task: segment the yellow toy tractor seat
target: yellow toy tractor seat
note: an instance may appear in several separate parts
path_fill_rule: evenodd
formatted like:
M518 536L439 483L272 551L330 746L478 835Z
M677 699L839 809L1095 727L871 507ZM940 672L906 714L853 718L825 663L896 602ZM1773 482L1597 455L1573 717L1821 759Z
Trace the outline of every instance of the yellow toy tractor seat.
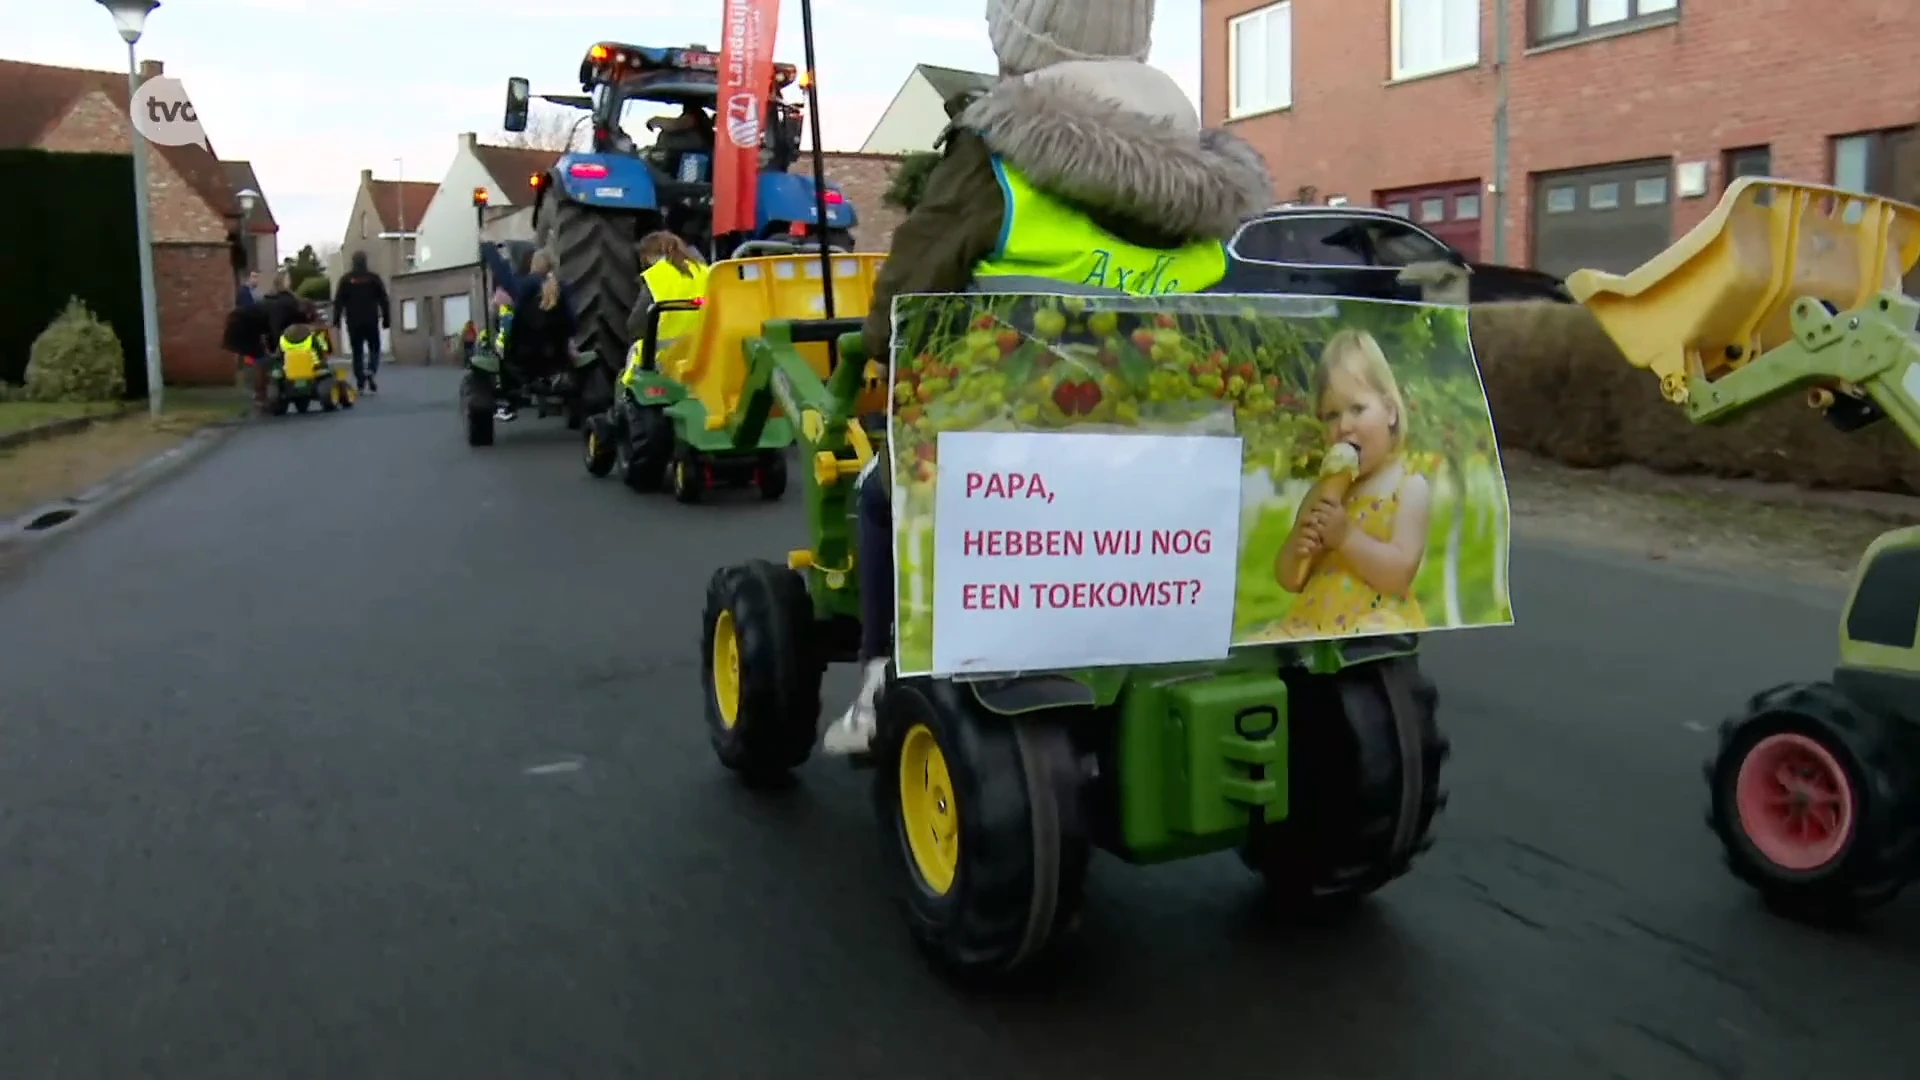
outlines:
M1902 203L1813 184L1749 177L1734 182L1708 217L1663 252L1625 276L1590 269L1577 271L1566 280L1570 293L1593 313L1630 362L1659 376L1663 395L1675 403L1685 403L1692 379L1712 381L1793 338L1792 312L1797 300L1818 299L1841 311L1860 306L1881 290L1900 290L1902 278L1920 259L1920 210Z

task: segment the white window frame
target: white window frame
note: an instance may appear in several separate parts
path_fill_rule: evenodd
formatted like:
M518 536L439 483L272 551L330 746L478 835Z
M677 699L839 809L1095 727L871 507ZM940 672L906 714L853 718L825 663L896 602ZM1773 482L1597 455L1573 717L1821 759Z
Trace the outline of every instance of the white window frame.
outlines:
M1293 103L1293 72L1294 44L1291 0L1278 2L1228 20L1226 42L1227 60L1228 120L1234 120L1290 108ZM1262 33L1270 43L1272 34L1267 25L1268 19L1285 19L1285 61L1284 88L1277 94L1257 102L1245 102L1240 99L1240 51L1238 47L1242 27L1257 27L1253 32ZM1263 57L1264 61L1271 67L1271 57Z
M1390 7L1390 79L1402 80L1477 67L1480 61L1481 49L1481 0L1392 0ZM1436 59L1411 65L1406 58L1403 43L1403 28L1408 20L1406 8L1420 9L1422 21L1433 22L1435 10L1443 38ZM1470 46L1451 54L1445 51L1444 32L1450 18L1458 17L1447 9L1457 5L1471 8L1473 30Z
M408 332L413 332L419 330L419 305L416 299L409 298L402 300L401 309L401 330Z

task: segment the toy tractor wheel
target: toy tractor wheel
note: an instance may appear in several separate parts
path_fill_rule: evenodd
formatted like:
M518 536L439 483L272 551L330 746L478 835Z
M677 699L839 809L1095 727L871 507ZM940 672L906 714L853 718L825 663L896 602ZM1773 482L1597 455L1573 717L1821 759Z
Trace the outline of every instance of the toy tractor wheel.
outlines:
M301 398L295 404L296 411L301 414L305 414L309 412L312 404L312 399L308 398Z
M270 413L275 416L283 416L288 412L289 405L288 401L282 397L276 396L271 399L269 409Z
M1920 835L1920 806L1906 733L1897 724L1858 706L1832 685L1825 682L1782 686L1753 697L1745 714L1722 723L1719 753L1704 767L1711 794L1709 824L1721 841L1729 868L1780 914L1814 924L1844 924L1893 899L1911 877Z
M671 468L672 492L677 501L688 504L698 503L706 492L706 467L695 450L685 444L680 444L674 449Z
M472 371L463 376L460 388L460 406L467 443L470 447L482 447L494 445L493 395L490 387L480 385Z
M755 483L762 499L766 501L777 501L782 497L788 486L788 469L785 455L780 451L769 451L761 454L756 466Z
M1043 957L1075 922L1081 908L1090 847L1079 810L1082 778L1065 726L1053 718L1009 718L987 712L965 685L945 680L912 679L890 683L880 702L880 722L874 745L874 794L883 848L910 931L922 951L945 973L966 981L994 981L1012 976Z
M1439 776L1450 747L1436 725L1437 691L1410 656L1362 664L1331 676L1302 674L1289 678L1288 816L1285 820L1256 827L1240 853L1244 864L1262 875L1281 910L1302 914L1344 909L1408 871L1414 857L1431 846L1430 826L1446 800Z
M662 407L629 405L626 416L629 429L624 445L627 457L623 465L623 480L629 488L639 492L655 492L662 486L673 457L675 438L672 422Z
M812 603L800 573L757 559L740 566L723 568L709 582L703 619L703 650L706 711L712 746L723 764L751 783L772 783L806 761L816 741L824 661L814 646Z
M617 441L610 422L604 416L595 416L587 419L584 425L583 443L584 449L584 462L587 472L595 478L603 478L611 473L617 461Z
M323 412L331 413L337 410L339 396L338 387L330 383L319 397L320 406Z

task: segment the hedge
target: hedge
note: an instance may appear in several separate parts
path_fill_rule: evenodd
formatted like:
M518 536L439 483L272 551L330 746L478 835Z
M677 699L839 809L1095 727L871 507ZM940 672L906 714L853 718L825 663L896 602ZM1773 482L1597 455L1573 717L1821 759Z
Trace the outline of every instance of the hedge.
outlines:
M1709 427L1690 424L1682 409L1660 397L1656 376L1630 365L1583 306L1539 302L1475 305L1470 320L1473 342L1500 444L1578 467L1604 467L1632 463L1670 474L1699 474L1792 483L1813 487L1920 493L1920 454L1889 421L1843 435L1795 394L1725 424Z

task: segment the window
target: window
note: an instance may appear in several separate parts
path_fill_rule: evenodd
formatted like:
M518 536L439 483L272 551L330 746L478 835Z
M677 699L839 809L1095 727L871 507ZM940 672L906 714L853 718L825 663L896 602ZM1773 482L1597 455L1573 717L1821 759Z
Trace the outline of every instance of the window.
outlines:
M464 294L444 296L441 302L441 326L444 334L458 334L472 318L471 307L471 296Z
M1423 262L1451 261L1452 255L1446 247L1428 235L1410 226L1390 221L1369 220L1366 226L1376 263L1381 266L1400 267Z
M1479 57L1480 29L1480 0L1394 0L1391 76L1395 79L1404 79L1477 64Z
M1393 201L1386 204L1384 209L1388 212L1403 218L1411 218L1411 204L1406 201Z
M360 221L360 236L365 239L369 234L369 213L363 212Z
M1246 226L1233 243L1234 255L1243 260L1294 265L1319 266L1357 266L1366 264L1364 249L1365 237L1355 226L1355 220L1335 217L1292 216L1253 222Z
M1723 171L1725 183L1730 184L1737 179L1749 176L1766 177L1771 172L1770 147L1760 146L1729 150L1724 154Z
M1577 189L1571 186L1559 186L1548 189L1546 204L1547 212L1551 214L1568 213L1573 212L1577 205Z
M1649 177L1635 180L1633 192L1634 205L1639 206L1658 205L1666 202L1668 185L1666 177Z
M1424 223L1445 221L1447 200L1442 197L1432 197L1420 199L1419 220Z
M1476 195L1463 195L1456 198L1455 205L1455 219L1460 220L1478 220L1480 216L1480 197Z
M1349 205L1348 197L1341 195L1330 196L1327 200L1327 205L1331 207L1343 207Z
M1587 188L1587 205L1589 210L1609 210L1619 208L1619 184L1615 182L1595 183Z
M1916 138L1920 128L1907 127L1857 134L1834 139L1832 146L1833 159L1832 186L1863 193L1898 198L1902 195L1896 184L1896 160L1902 152L1913 153L1908 144Z
M1229 118L1239 118L1291 106L1292 12L1289 2L1276 4L1238 17L1229 22Z
M401 319L403 331L411 332L418 329L418 301L414 299L407 299L402 301Z
M1531 40L1535 45L1633 27L1635 23L1658 25L1673 20L1678 8L1678 0L1530 0Z

